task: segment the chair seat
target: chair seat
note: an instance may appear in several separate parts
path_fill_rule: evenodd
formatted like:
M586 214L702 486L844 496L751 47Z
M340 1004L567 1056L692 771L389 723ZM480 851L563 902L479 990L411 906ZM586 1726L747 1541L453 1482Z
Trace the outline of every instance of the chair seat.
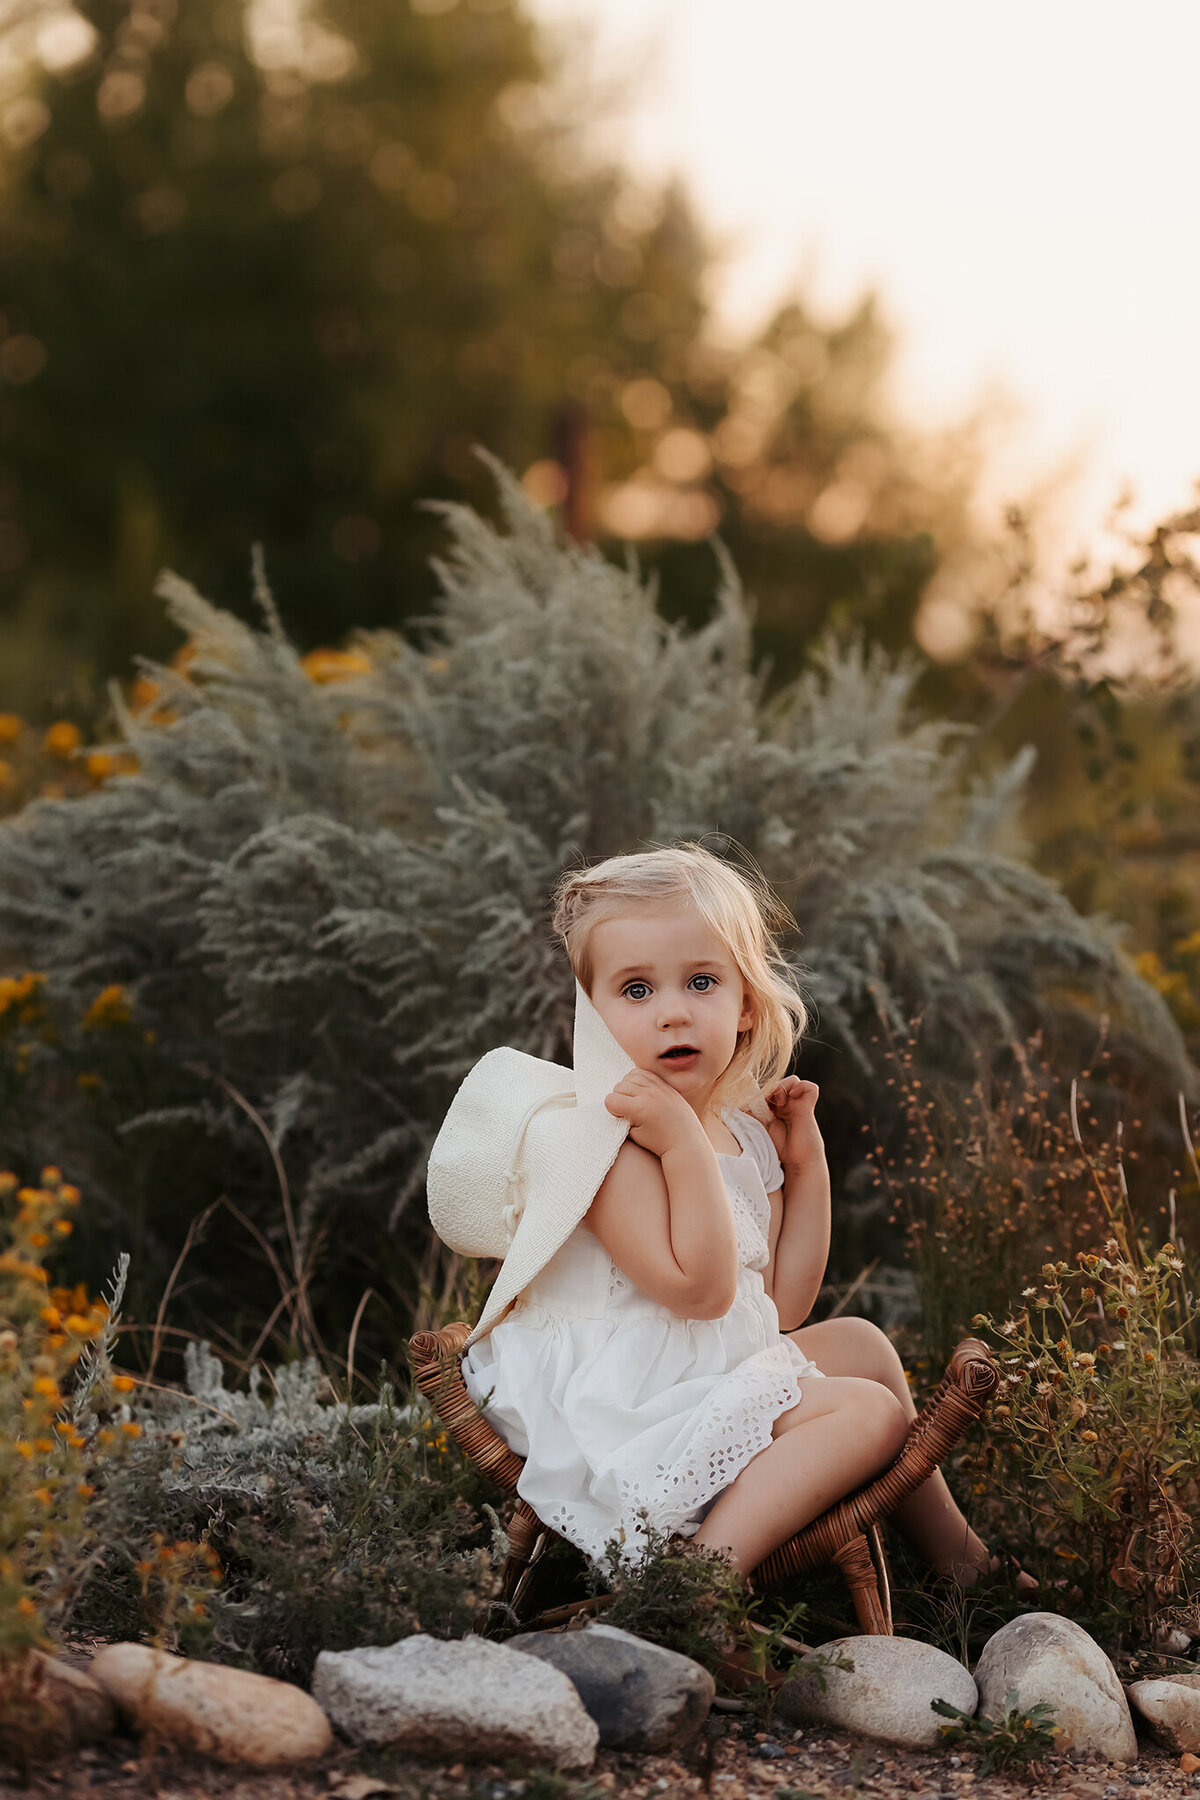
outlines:
M998 1382L998 1369L981 1340L968 1337L954 1351L941 1382L912 1423L900 1451L882 1474L830 1507L766 1557L752 1573L752 1585L761 1588L822 1564L837 1563L849 1586L862 1632L873 1635L892 1634L890 1580L880 1525L906 1497L923 1484L981 1416ZM415 1333L408 1345L409 1359L418 1387L465 1454L504 1491L515 1494L524 1462L503 1440L471 1400L461 1373L461 1356L471 1329L464 1321L440 1329ZM519 1619L529 1594L531 1572L554 1534L519 1497L508 1527L510 1551L502 1572L502 1594Z

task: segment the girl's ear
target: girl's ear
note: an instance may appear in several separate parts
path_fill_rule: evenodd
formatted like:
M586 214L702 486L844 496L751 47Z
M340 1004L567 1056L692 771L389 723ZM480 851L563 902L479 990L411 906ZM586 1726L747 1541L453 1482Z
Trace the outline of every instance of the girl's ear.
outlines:
M756 1006L752 995L744 989L743 994L743 1002L737 1028L740 1033L748 1030L756 1023L757 1013Z

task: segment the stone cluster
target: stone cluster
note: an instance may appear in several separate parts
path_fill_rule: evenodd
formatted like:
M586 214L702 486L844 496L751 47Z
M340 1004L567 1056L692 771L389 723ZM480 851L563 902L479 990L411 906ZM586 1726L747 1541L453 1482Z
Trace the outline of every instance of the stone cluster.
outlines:
M685 1750L703 1729L716 1695L712 1676L692 1660L600 1622L561 1631L529 1631L500 1645L474 1636L449 1643L420 1634L392 1644L319 1654L310 1695L289 1683L132 1644L107 1646L85 1668L41 1656L35 1672L36 1732L25 1718L22 1754L53 1756L105 1738L124 1724L154 1748L184 1751L251 1768L319 1760L333 1749L335 1732L353 1744L394 1749L457 1763L515 1760L566 1771L591 1769L598 1749L657 1755ZM973 1673L945 1652L907 1638L858 1636L835 1639L802 1657L776 1695L776 1718L796 1726L851 1731L883 1744L919 1751L936 1747L942 1719L932 1703L945 1700L961 1714L999 1719L1012 1698L1023 1710L1045 1702L1054 1712L1057 1754L1129 1765L1138 1760L1135 1714L1151 1739L1200 1770L1200 1671L1122 1685L1108 1656L1078 1624L1052 1613L1034 1612L1012 1620L989 1639Z

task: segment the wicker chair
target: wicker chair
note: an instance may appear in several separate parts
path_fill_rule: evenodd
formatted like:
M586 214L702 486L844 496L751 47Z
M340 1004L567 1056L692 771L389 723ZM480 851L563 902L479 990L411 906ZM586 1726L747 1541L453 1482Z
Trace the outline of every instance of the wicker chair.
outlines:
M828 1509L770 1554L753 1573L753 1585L765 1586L822 1564L837 1563L848 1585L863 1634L892 1635L890 1576L879 1523L930 1476L981 1414L998 1381L998 1370L981 1341L967 1338L956 1348L940 1384L912 1424L900 1452L882 1475ZM463 1451L503 1489L515 1495L524 1460L509 1448L470 1399L461 1372L461 1355L471 1327L457 1322L441 1330L416 1333L409 1342L409 1358L418 1386ZM507 1529L510 1548L502 1573L502 1595L520 1618L534 1567L554 1535L519 1496Z

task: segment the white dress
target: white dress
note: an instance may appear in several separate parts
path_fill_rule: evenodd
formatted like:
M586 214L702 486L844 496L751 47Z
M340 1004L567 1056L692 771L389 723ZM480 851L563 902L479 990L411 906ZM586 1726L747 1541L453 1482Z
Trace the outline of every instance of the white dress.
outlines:
M717 1496L770 1440L775 1419L800 1399L800 1378L822 1374L781 1331L775 1304L766 1293L761 1272L768 1263L769 1193L782 1184L782 1172L766 1127L745 1113L723 1115L742 1149L717 1156L736 1226L739 1265L736 1295L729 1313L714 1319L683 1319L651 1299L620 1271L591 1231L581 1225L492 1331L467 1351L462 1366L467 1390L511 1448L527 1459L517 1489L543 1522L602 1564L614 1539L622 1562L634 1565L645 1552L647 1518L658 1531L692 1536Z

